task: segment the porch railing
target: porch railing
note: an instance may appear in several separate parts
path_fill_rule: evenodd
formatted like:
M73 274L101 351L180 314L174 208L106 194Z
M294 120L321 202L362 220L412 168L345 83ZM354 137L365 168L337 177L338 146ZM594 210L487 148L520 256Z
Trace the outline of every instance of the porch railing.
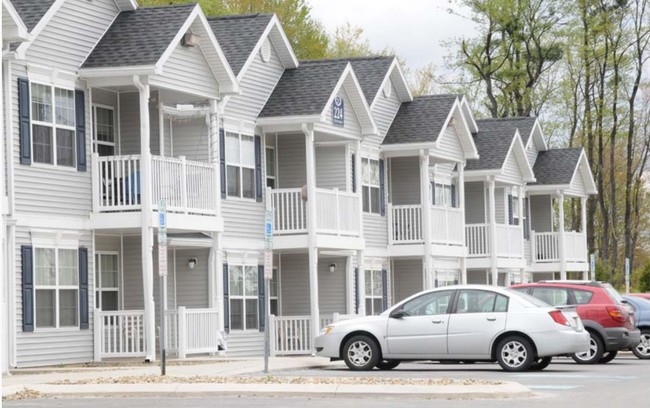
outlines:
M270 315L269 328L271 335L271 342L270 349L272 355L302 355L313 353L312 344L313 338L311 335L311 316L278 316ZM343 314L335 313L331 315L321 315L319 321L321 328L329 324L344 320L355 318L360 316L353 314Z
M571 231L572 232L565 232L565 242L566 258L567 262L579 262L584 263L588 262L588 252L587 247L586 236L584 233Z
M497 256L501 258L523 258L523 238L522 227L517 225L509 225L497 224L496 232Z
M179 307L178 310L170 310L166 312L166 321L167 327L165 339L166 349L171 352L176 352L179 358L184 358L190 354L196 354L217 352L221 347L225 347L225 341L219 329L219 315L217 309L188 309L184 307Z
M389 207L388 213L390 217L389 222L390 231L389 236L391 244L412 244L423 243L422 214L421 205L395 205Z
M118 311L104 311L96 309L94 313L95 361L101 361L102 358L119 357L140 357L145 356L144 311L140 310Z
M458 208L454 208L438 206L431 206L431 230L433 243L447 245L463 245L463 231L464 223L462 210Z
M306 204L301 195L303 189L299 188L293 188L291 189L276 189L272 190L270 195L272 202L272 208L274 208L274 233L279 235L284 234L295 234L307 232L306 210Z
M580 232L566 231L564 237L564 247L560 247L560 232L544 232L540 233L532 231L531 236L532 246L533 252L531 256L533 262L542 263L547 263L560 262L561 256L561 251L564 251L564 257L567 262L588 262L588 257L586 241L586 235Z
M216 186L216 168L213 164L187 160L183 157L177 158L152 156L152 205L156 206L159 201L164 198L167 203L167 209L171 212L212 215L216 213L218 194ZM96 211L105 212L136 211L141 209L141 194L145 180L141 180L141 169L142 165L140 155L114 156L101 156L93 155L94 198Z
M468 250L468 257L481 257L489 255L490 251L490 237L489 226L486 224L471 224L466 226L466 242Z

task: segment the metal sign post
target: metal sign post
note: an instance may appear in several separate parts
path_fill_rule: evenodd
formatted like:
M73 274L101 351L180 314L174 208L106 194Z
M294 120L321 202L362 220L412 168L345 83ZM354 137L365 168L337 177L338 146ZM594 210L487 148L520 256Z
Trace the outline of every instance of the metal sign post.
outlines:
M630 294L630 259L626 257L625 262L625 278L626 294Z
M166 375L166 359L165 340L166 336L165 329L166 299L167 269L167 222L166 203L164 199L161 199L158 205L159 222L158 229L158 265L160 293L160 331L159 335L161 370L161 375Z
M591 254L590 255L590 268L591 280L594 281L596 280L596 263L595 254L593 253Z
M268 369L270 350L270 331L269 327L270 305L270 282L272 278L273 270L273 210L267 210L265 216L265 245L264 268L265 302L265 336L264 359L264 373L268 373Z

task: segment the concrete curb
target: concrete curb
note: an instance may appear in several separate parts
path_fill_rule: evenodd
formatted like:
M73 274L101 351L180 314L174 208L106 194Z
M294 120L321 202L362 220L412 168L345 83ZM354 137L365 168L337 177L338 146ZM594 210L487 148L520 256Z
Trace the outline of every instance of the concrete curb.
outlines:
M218 384L196 383L146 384L97 384L63 385L40 384L24 387L51 396L85 396L104 397L135 396L207 396L230 395L263 396L304 396L337 398L400 397L438 399L515 398L528 397L534 395L532 391L519 383L505 382L499 385L440 385L436 386L400 385L299 384Z

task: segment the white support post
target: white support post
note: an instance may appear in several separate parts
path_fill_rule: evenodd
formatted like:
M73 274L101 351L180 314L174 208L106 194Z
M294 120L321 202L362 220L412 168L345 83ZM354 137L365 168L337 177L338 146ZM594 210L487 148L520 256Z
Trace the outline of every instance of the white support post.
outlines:
M150 114L149 110L150 88L147 80L134 75L134 83L139 92L140 140L141 167L140 172L141 218L141 235L142 239L141 256L143 279L143 294L145 317L146 361L155 361L156 344L155 319L155 306L153 294L153 253L152 198L150 138Z
M186 309L183 305L178 308L178 355L179 359L186 359L187 337L187 326Z
M101 309L94 309L93 323L94 349L94 357L93 361L97 362L101 362L101 355L103 336L102 323L100 315L101 315Z
M392 203L387 203L386 210L387 214L388 232L388 245L393 245L394 243L395 232L394 229L393 210Z
M183 211L186 215L188 212L188 202L187 179L187 164L185 156L178 156L181 161L181 199Z
M517 188L518 198L518 209L519 213L518 216L519 222L519 226L521 234L522 249L523 249L525 240L524 233L524 221L523 216L525 213L523 206L524 200L525 191L523 186L519 185ZM523 252L522 255L523 258Z
M488 181L489 206L488 210L489 214L489 220L490 232L489 236L490 242L490 246L491 268L490 268L492 280L492 285L498 286L498 276L497 253L497 233L496 218L495 195L495 178L491 176Z
M358 199L359 229L359 236L363 239L363 210L362 177L362 169L361 146L361 142L357 141L355 145L355 173L353 176L355 180L356 191Z
M587 219L587 199L586 197L582 197L580 198L581 208L581 233L584 234L586 240Z
M356 314L354 302L355 296L354 289L354 268L352 256L347 256L346 261L346 314Z
M219 130L219 124L218 105L217 100L212 99L210 102L210 124L209 128L210 140L210 159L213 169L215 188L215 210L218 216L221 217L220 169Z
M320 318L318 294L318 253L316 231L317 231L316 216L316 188L314 138L313 126L303 125L303 131L305 135L306 157L307 201L307 214L308 220L307 224L308 234L309 279L310 287L311 334L311 345L313 341L318 334L320 329Z
M219 312L219 319L218 328L219 332L224 332L225 328L225 320L229 316L225 316L224 299L224 286L223 263L222 240L222 232L213 232L212 252L214 253L215 272L216 300L215 298L216 307Z
M465 248L464 254L460 257L460 284L467 284L467 272L466 263L467 251L466 244L467 246L466 234L465 203L465 189L464 172L465 162L460 162L458 165L458 205L461 211L461 219L462 221L460 227L462 230L462 244Z
M358 310L358 316L366 316L365 299L365 265L364 250L357 250L357 270L358 276L357 280L358 284L356 288L358 301L359 301Z
M428 150L420 150L419 160L420 166L420 198L422 227L424 244L425 270L425 289L430 289L434 287L432 252L432 243L431 201L429 196L430 188L430 179L429 174L430 158Z
M269 351L270 357L275 357L276 355L276 348L275 344L276 340L276 330L275 328L276 324L275 319L275 315L271 314L269 316L269 327L268 329L270 334L269 339Z
M558 194L559 220L559 237L558 241L560 260L560 280L567 280L566 261L565 230L564 198L564 193Z

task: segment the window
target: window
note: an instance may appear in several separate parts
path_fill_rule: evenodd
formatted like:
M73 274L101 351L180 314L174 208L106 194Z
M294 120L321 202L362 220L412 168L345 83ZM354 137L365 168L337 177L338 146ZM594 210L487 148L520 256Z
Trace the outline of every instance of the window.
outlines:
M402 305L401 309L409 314L409 316L419 316L443 314L448 313L449 304L454 292L450 290L446 290L444 291L430 292L413 299Z
M258 270L257 266L230 265L229 268L230 310L230 317L231 329L237 330L258 329Z
M118 253L98 253L96 256L96 274L95 278L96 288L96 307L102 310L109 311L114 311L119 309L119 278Z
M34 162L61 166L74 167L76 162L75 123L75 104L74 91L40 84L31 83L31 111L33 158Z
M105 107L95 106L93 109L94 120L93 121L95 126L94 133L94 151L100 155L98 156L107 156L114 155L116 150L115 135L115 117L113 108L109 107Z
M371 315L377 315L383 312L383 295L382 272L381 270L366 270L365 275L365 302L366 314Z
M275 149L267 146L265 151L266 153L266 186L272 188L276 188L276 166L275 153Z
M574 289L573 292L577 304L588 304L593 296L593 292L586 290L580 290Z
M279 281L278 270L277 268L273 268L272 278L270 282L270 294L269 298L270 302L270 313L278 317L279 309L279 295L278 297L279 289Z
M35 325L40 328L74 327L78 325L78 279L79 273L77 249L35 248L34 255Z
M458 299L456 309L456 313L460 314L467 313L480 313L503 312L507 312L508 298L494 292L479 290L461 290Z
M226 132L227 196L255 199L255 146L254 137L231 132Z
M447 184L431 182L433 204L437 206L444 207L455 207L454 189L451 184Z
M512 221L513 221L512 225L520 225L520 218L521 214L519 206L519 200L517 196L510 196L511 197L512 211Z
M532 295L537 298L552 306L566 305L569 304L568 299L568 295L567 290L561 288L539 287L535 287L532 291Z
M380 214L380 185L379 164L378 160L363 158L362 161L362 183L363 205L363 212Z

